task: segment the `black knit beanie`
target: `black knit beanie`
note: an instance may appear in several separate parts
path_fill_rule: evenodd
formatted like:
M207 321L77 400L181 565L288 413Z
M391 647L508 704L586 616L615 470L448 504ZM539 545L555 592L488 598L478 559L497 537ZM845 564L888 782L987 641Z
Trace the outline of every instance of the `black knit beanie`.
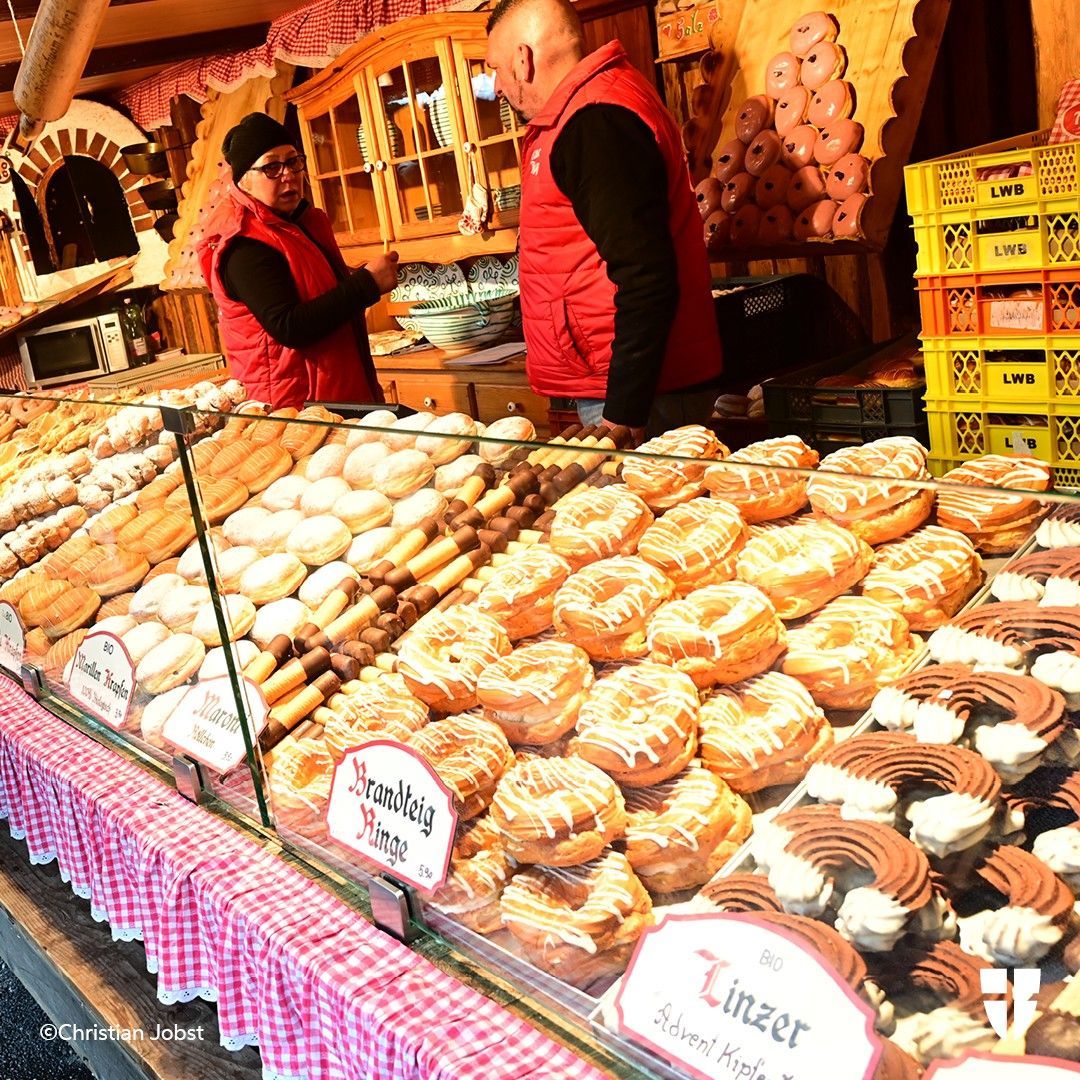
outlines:
M296 145L294 138L281 123L262 113L250 113L228 131L223 141L223 154L232 169L234 179L238 181L265 152L283 145Z

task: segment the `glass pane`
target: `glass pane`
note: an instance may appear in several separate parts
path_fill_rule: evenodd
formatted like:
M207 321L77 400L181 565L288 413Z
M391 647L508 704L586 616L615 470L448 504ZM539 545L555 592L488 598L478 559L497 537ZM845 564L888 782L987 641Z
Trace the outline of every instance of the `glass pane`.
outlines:
M358 101L355 97L350 97L333 109L334 127L338 151L343 169L358 168L366 162L361 150L361 144L363 137L363 123Z
M345 175L344 180L348 204L348 210L352 220L352 231L358 231L379 226L378 211L374 194L373 181L370 174L361 172Z
M503 213L517 210L520 204L521 188L521 174L516 141L512 139L507 139L482 147L482 160L492 194L492 203L496 212Z
M421 119L412 108L403 68L397 67L380 75L377 81L384 115L386 119L385 142L388 149L388 160L392 161L415 156L418 152L428 149L432 141L429 136L426 121Z
M422 172L418 160L403 161L393 166L402 220L407 224L423 223L435 218L460 215L464 207L453 151L446 151L424 158ZM424 174L428 180L425 188Z
M350 227L340 178L332 178L317 182L321 195L321 204L330 219L335 232L349 231Z
M337 154L335 150L331 122L329 114L324 114L312 119L310 125L310 135L315 159L313 170L316 174L322 174L338 170Z
M505 99L496 98L493 73L487 70L483 60L475 59L469 61L469 67L471 88L479 123L479 139L484 140L519 129L518 117Z

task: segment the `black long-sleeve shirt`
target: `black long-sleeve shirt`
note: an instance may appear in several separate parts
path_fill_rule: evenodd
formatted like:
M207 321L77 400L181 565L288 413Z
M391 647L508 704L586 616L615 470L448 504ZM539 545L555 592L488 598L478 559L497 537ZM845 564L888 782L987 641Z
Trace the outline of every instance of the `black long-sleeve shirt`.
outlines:
M380 292L371 274L362 267L343 276L328 254L327 261L339 278L338 284L317 298L304 302L299 297L294 279L285 256L265 243L239 235L231 242L220 263L220 274L226 293L249 309L259 323L273 339L290 348L303 348L325 337L346 323L361 319L363 310L378 301Z
M679 297L677 258L669 226L668 182L664 160L651 130L635 113L619 105L600 104L583 107L566 123L554 145L551 160L552 179L571 202L576 215L606 264L609 277L616 286L614 332L604 411L606 420L638 428L645 425L655 395L668 337L677 312Z

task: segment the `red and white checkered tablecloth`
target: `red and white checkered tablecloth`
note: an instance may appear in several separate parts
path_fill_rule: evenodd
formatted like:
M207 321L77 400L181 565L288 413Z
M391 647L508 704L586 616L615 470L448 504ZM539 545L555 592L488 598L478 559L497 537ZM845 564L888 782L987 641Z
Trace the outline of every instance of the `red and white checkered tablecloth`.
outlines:
M7 818L11 834L26 841L32 863L56 862L76 893L89 900L95 918L108 921L116 938L141 939L162 1001L170 1003L200 996L216 1001L222 1044L233 1049L258 1044L267 1076L338 1080L429 1078L436 1080L502 1080L508 1078L599 1080L604 1075L562 1046L365 922L356 912L260 846L139 769L52 716L6 679L0 679L0 818Z

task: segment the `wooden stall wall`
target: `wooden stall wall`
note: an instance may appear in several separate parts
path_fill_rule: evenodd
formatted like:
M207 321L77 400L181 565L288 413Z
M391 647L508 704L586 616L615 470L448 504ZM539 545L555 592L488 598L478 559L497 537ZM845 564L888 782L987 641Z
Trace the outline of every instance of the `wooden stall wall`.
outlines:
M656 59L656 31L653 3L643 3L639 0L575 0L575 6L582 21L586 50L592 51L614 39L618 39L626 51L631 62L652 81L657 80Z
M914 162L1032 130L1038 126L1032 11L1028 0L1001 0L990 7L982 0L953 0L910 160ZM882 341L917 326L917 310L912 281L915 266L914 247L904 199L900 200L885 249L880 253L715 263L716 276L732 276L806 272L825 278L839 300L860 321L871 340ZM662 65L669 104L680 121L686 118L689 95L700 80L695 60Z

